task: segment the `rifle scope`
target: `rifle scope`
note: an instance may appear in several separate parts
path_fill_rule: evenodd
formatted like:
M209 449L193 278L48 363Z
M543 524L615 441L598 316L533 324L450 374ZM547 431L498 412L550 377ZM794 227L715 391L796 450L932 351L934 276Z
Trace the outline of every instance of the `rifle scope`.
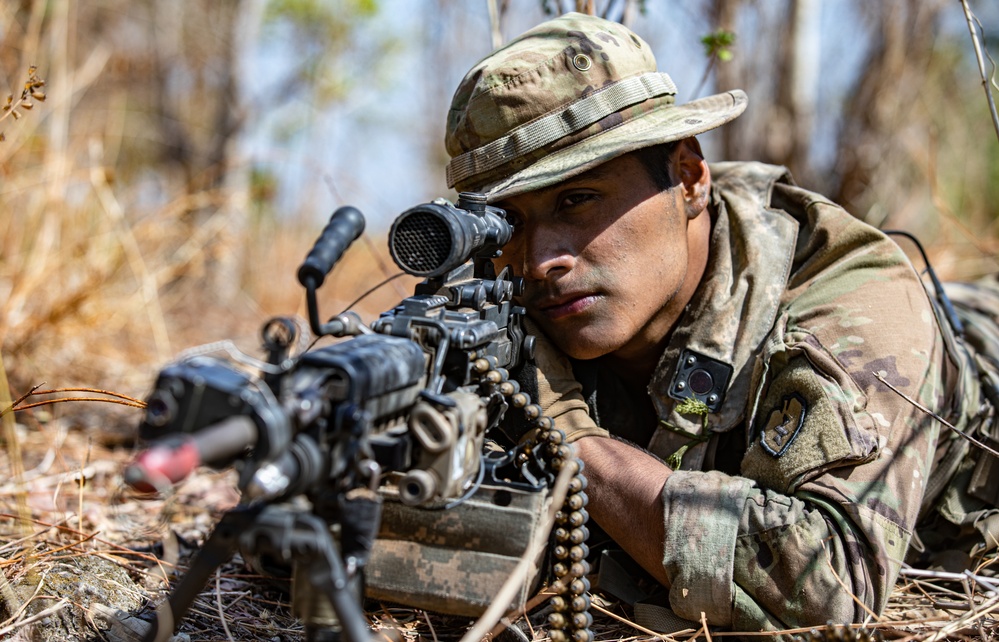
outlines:
M511 239L513 228L506 220L503 210L487 205L485 195L462 192L456 206L442 199L416 206L404 212L393 222L389 234L389 250L396 264L404 271L412 275L424 277L439 277L462 265L475 255L492 255Z

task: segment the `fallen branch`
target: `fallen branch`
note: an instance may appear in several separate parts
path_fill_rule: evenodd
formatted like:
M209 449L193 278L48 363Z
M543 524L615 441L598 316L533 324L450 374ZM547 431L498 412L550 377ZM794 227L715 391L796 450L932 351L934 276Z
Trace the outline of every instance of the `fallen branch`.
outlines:
M121 393L101 389L82 387L75 387L44 390L38 390L44 383L37 385L0 412L0 418L11 412L16 412L58 403L73 402L95 402L112 403L144 409L147 404L143 401ZM69 392L81 392L105 395L112 398L96 397L65 397L35 402L27 405L19 405L26 399L32 396L37 396L64 393Z
M947 421L932 411L911 398L893 386L878 372L874 372L873 375L886 386L911 404L931 417L947 427L974 445L996 457L999 458L999 452L957 428Z

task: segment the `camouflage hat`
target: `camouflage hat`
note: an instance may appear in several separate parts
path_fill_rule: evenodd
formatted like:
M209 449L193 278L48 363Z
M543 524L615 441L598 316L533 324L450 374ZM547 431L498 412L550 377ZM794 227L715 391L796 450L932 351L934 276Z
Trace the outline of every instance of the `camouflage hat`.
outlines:
M495 200L552 185L625 153L648 146L684 139L727 123L744 111L748 98L740 89L676 105L676 87L668 75L656 70L656 61L648 44L620 24L584 14L570 13L536 26L477 64L465 77L455 93L448 116L446 146L451 159L447 169L448 186L461 191L482 191Z

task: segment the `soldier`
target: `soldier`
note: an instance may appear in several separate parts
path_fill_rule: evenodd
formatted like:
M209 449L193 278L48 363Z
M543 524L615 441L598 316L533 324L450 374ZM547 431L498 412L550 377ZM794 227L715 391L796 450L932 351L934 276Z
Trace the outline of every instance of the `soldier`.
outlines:
M943 292L928 291L897 244L822 196L796 186L785 169L757 163L706 163L695 136L737 118L748 105L745 93L735 90L677 105L673 80L658 69L648 45L620 24L571 13L532 29L475 65L457 89L447 118L448 184L460 191L481 191L506 211L516 230L496 267L510 266L527 284L522 303L541 332L536 372L526 379L585 463L591 518L669 592L669 605L679 616L738 631L773 630L832 621L855 622L883 609L905 558L924 550L918 524L947 525L950 548L970 545L957 537L991 531L991 547L996 537L995 483L976 497L964 492L976 473L976 449L915 405L920 404L968 433L993 424L968 347L953 330L942 306ZM958 472L964 486L946 485Z

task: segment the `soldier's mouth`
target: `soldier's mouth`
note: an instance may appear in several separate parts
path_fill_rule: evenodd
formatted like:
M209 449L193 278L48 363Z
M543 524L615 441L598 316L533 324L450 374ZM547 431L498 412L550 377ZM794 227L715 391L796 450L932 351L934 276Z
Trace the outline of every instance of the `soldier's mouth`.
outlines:
M581 313L588 309L599 300L599 296L592 293L578 293L560 297L554 300L542 300L538 306L538 311L551 320L555 320L572 315Z

